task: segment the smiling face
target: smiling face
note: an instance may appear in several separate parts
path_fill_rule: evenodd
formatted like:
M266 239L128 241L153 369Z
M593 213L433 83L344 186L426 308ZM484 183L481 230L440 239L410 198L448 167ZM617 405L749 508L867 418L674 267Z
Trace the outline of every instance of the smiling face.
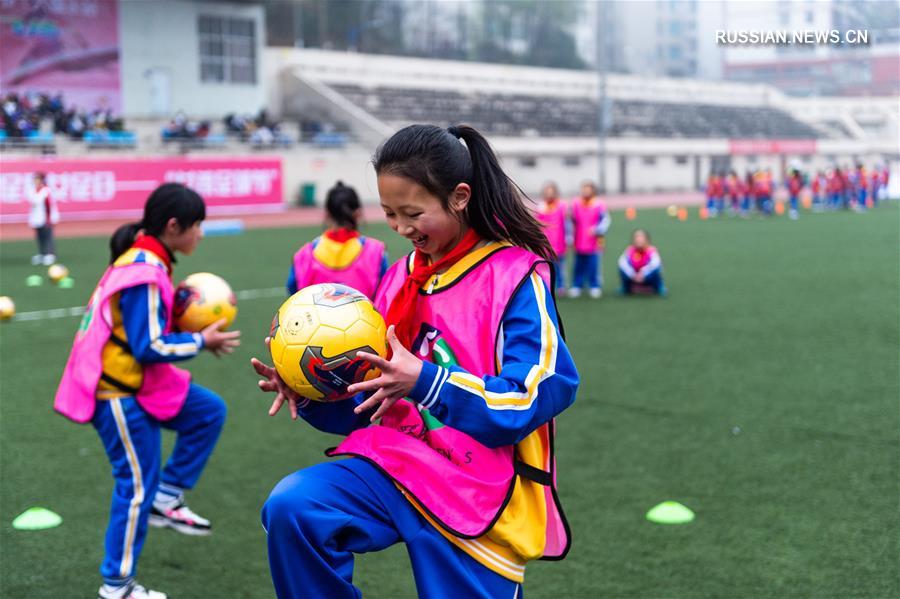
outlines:
M378 188L382 206L389 226L400 235L410 240L415 248L427 255L434 262L438 261L455 247L468 230L463 214L472 192L468 184L460 183L452 192L446 208L438 197L431 194L427 189L411 180L400 176L385 174L378 176Z

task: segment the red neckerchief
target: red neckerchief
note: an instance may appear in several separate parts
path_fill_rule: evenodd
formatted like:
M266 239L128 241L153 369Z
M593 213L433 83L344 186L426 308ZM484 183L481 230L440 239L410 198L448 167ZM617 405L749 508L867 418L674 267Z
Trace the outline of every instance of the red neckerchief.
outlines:
M345 243L345 242L360 236L359 232L353 229L345 228L341 228L337 229L330 229L325 231L323 235L330 240L340 243Z
M481 239L474 229L469 229L465 236L449 253L434 264L428 265L426 256L417 249L414 256L414 265L412 271L407 277L399 291L392 301L389 308L385 319L388 326L395 325L395 332L402 345L411 351L415 333L412 329L412 322L415 315L419 289L430 277L440 270L451 266L468 253L475 247Z
M169 274L172 274L172 265L175 261L174 257L170 250L161 243L156 237L144 234L138 237L132 245L132 248L142 249L150 251L163 261Z

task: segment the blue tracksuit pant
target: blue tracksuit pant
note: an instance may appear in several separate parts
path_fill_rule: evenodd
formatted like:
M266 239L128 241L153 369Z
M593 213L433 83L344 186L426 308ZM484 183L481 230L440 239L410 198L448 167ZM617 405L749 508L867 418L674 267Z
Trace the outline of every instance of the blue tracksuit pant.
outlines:
M352 584L354 554L378 551L400 542L406 544L420 598L435 599L522 598L521 585L489 570L448 541L422 517L389 479L374 466L359 457L323 463L292 473L277 484L263 507L261 517L266 530L271 572L277 596L281 599L345 599L361 597L361 591Z
M652 271L646 275L642 283L638 283L632 279L620 268L619 271L621 282L622 292L627 295L631 294L634 285L642 285L652 287L657 294L665 291L660 268Z
M161 427L177 432L174 449L162 472L162 483L187 490L194 486L214 448L226 416L226 406L219 396L199 385L192 384L180 413L171 420L161 422L149 415L133 397L98 401L92 423L99 434L110 461L115 482L105 543L105 556L100 569L105 581L115 585L133 576L145 538L149 513L160 478Z
M590 289L601 289L602 284L601 261L602 252L597 252L588 254L575 253L575 257L573 275L573 288L581 289L587 284Z
M557 291L566 289L565 263L566 261L564 256L558 256L556 262L554 263L555 269L556 284L555 286Z

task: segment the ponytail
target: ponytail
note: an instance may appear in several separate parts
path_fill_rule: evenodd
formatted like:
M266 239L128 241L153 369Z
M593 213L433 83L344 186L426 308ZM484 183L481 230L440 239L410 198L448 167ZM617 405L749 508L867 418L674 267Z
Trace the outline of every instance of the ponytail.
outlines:
M110 264L113 264L126 250L132 246L138 233L143 227L142 222L134 222L119 226L111 237L109 242L110 252Z
M486 139L471 126L459 125L444 129L431 125L411 125L397 132L379 147L373 159L376 175L389 174L404 177L420 185L441 201L446 210L449 206L450 195L459 183L468 183L473 191L465 211L466 223L483 238L494 241L508 241L551 261L556 257L539 223L523 202L527 197L517 185L511 181L502 169L497 158Z
M326 210L331 220L340 227L356 230L358 227L357 216L357 212L361 207L361 203L356 192L353 187L345 186L340 180L327 192L325 204Z
M467 205L466 214L469 223L484 239L505 240L524 248L552 262L556 256L540 224L523 202L527 196L505 173L487 140L475 129L466 125L455 126L461 140L465 142L472 160L472 197Z
M151 193L144 206L144 213L141 221L120 226L110 238L111 264L134 243L139 231L143 230L146 234L157 237L163 233L169 221L174 217L180 228L184 230L205 219L205 204L201 196L191 189L179 183L164 183Z

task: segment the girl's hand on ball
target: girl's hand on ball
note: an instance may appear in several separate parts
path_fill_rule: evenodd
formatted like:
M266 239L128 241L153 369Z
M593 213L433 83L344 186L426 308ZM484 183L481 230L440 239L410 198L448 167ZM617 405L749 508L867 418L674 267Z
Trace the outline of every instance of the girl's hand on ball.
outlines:
M268 412L270 416L275 416L285 402L288 402L291 416L295 421L298 417L298 403L303 399L281 379L276 370L272 367L267 365L256 358L251 358L251 364L256 371L264 380L258 381L258 385L261 391L266 392L275 392L276 396ZM267 346L271 343L268 336L265 340Z
M240 346L240 331L221 331L219 330L227 321L223 318L218 320L205 328L200 333L204 340L204 349L211 351L217 358L224 354L229 354L233 352L235 347Z
M422 368L422 361L407 350L400 342L393 325L388 328L387 336L392 352L392 357L389 361L376 355L365 352L358 352L357 357L365 360L381 370L381 375L374 379L351 385L346 389L351 393L370 391L375 391L371 396L353 410L358 414L379 406L370 419L373 423L384 414L395 402L409 394L414 387Z

